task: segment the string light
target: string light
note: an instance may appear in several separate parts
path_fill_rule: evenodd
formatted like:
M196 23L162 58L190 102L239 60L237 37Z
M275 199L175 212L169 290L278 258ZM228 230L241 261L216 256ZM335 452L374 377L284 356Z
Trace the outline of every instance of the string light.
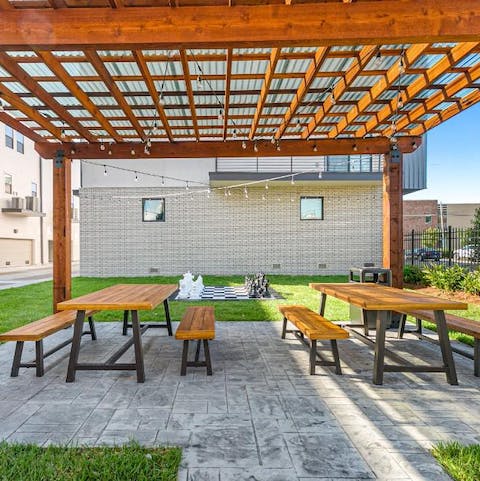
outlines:
M281 141L277 140L276 145L276 150L279 151L281 150L280 142Z
M256 139L254 142L253 150L256 152L258 152L258 147Z
M291 179L290 185L291 183L291 185L295 185L294 175L292 173Z
M134 148L132 148L130 152L133 157L136 153Z
M107 169L105 164L104 166L104 176L107 176L108 174Z
M185 190L187 190L188 192L189 188L189 183L187 180L185 183Z
M159 94L158 101L158 105L162 107L165 105L164 95L163 92L160 92Z
M313 152L318 152L318 148L316 144L314 144L313 147Z
M354 144L352 148L353 151L356 152L358 151L358 147L357 144Z
M164 186L165 185L165 181L164 176L162 176L161 185Z
M135 172L135 176L134 181L137 182L138 182L138 176L137 172Z
M248 199L248 190L246 186L244 188L244 194L246 199Z
M268 180L265 184L265 190L268 190L269 188Z
M242 148L244 151L247 147L247 144L245 140L243 140L242 143Z
M377 54L376 54L374 62L376 66L379 66L381 64L382 60L382 55L380 50L378 50Z
M104 142L100 143L100 150L103 151L107 148L106 147L104 143L102 143Z

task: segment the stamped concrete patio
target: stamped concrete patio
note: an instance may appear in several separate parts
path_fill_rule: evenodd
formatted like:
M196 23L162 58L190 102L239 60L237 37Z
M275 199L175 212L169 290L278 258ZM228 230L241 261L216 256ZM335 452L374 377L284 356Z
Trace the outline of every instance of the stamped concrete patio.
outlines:
M156 330L149 330L144 338L147 381L137 385L134 372L78 372L75 384L65 384L68 348L49 359L55 365L41 378L36 378L33 369L23 370L18 378L8 377L14 342L0 346L1 371L0 376L0 438L9 441L90 445L123 443L133 439L147 445L178 445L183 447L183 459L178 481L241 481L327 481L374 479L386 481L427 480L450 480L427 451L433 444L443 440L457 440L467 443L480 442L480 379L473 377L472 361L455 354L460 386L448 386L443 374L386 373L383 387L371 384L373 354L371 349L354 339L341 342L339 350L345 375L336 377L328 368L319 367L317 376L308 376L308 351L295 339L281 341L280 336L281 323L217 322L217 339L211 343L214 376L207 378L203 368L190 368L187 377L180 378L181 343ZM120 323L97 323L98 341L93 342L84 337L81 358L107 358L123 341ZM411 338L387 343L405 359L439 360L440 354L437 346ZM46 341L54 342L68 335L68 331Z

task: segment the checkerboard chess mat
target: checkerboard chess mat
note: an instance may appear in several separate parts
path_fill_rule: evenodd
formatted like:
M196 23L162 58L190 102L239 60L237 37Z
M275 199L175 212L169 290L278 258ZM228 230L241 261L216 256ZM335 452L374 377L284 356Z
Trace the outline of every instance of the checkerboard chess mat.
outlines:
M253 299L248 296L248 290L243 286L205 286L199 299L197 300L246 300ZM272 293L265 299L272 299L276 298ZM176 294L173 300L191 300L189 299L178 299L178 294Z

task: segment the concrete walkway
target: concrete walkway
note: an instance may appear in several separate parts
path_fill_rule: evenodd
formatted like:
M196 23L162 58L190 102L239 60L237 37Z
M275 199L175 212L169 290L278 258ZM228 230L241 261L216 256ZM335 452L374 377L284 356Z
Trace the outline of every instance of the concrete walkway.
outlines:
M448 386L443 374L386 373L384 386L373 386L371 382L372 350L355 339L340 342L340 354L344 370L344 376L335 376L329 368L318 368L317 376L308 376L308 353L297 340L280 340L281 323L217 322L217 339L211 343L214 376L208 378L202 368L190 368L186 377L180 377L181 343L167 336L163 330L149 330L144 337L147 380L144 384L137 384L133 372L78 372L75 384L65 384L68 348L50 358L50 367L43 378L35 378L33 369L21 370L19 378L9 378L9 369L15 344L0 345L0 439L42 444L65 443L95 445L121 443L134 439L145 445L179 445L183 447L183 458L179 481L329 481L375 479L386 481L445 481L450 480L427 451L435 442L455 439L467 443L480 442L480 379L473 377L472 361L455 355L460 386ZM81 359L106 359L123 341L120 323L97 323L98 341L93 342L84 337ZM403 357L411 360L438 361L440 353L436 346L412 338L401 341L393 340L386 343ZM57 335L57 340L68 335L67 331Z

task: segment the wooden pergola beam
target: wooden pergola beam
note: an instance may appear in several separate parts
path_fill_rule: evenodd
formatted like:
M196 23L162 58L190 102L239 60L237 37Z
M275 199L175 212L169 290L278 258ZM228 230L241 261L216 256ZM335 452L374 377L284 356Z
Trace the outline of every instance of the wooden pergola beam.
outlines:
M98 107L90 100L89 96L80 89L77 84L77 79L73 79L64 68L59 61L55 58L53 54L47 51L36 51L37 55L43 60L48 67L69 90L71 93L92 116L96 120L97 120L113 139L118 142L122 140L121 138L103 115Z
M21 83L36 97L40 100L51 110L57 114L59 118L65 121L69 127L75 130L85 139L91 142L96 140L94 136L90 133L88 129L82 126L77 119L73 117L63 105L59 104L51 94L47 92L30 76L9 56L3 52L0 52L0 65L12 75L16 78L16 81Z
M93 46L98 49L135 49L154 46L158 48L180 48L277 47L314 45L319 46L341 45L422 43L472 41L480 40L480 10L478 0L391 0L349 3L327 2L321 6L308 4L236 6L232 8L226 5L175 8L163 7L139 8L80 8L55 10L43 9L6 9L0 17L0 45L12 48L27 46L40 49Z
M302 138L307 138L313 134L318 125L322 122L326 115L331 109L336 102L343 94L360 74L365 67L376 53L378 49L374 46L364 46L350 67L341 78L337 81L332 89L331 94L321 105L312 119L302 133Z
M125 114L128 120L136 131L138 135L142 140L146 140L144 130L134 115L130 106L126 101L124 96L115 82L96 51L86 51L85 54L87 58L99 75L101 80L103 81Z
M226 61L225 82L224 109L224 114L223 137L226 141L228 134L229 110L231 77L232 66L233 48L227 49L225 63Z
M146 84L150 95L153 101L158 114L159 118L163 125L163 127L167 136L170 141L173 141L173 135L167 118L163 107L160 103L160 98L153 79L148 68L146 60L141 51L134 51L133 54L135 60L142 74L144 80Z
M423 89L428 88L429 84L450 70L452 66L463 58L476 48L479 43L473 42L468 42L459 44L452 48L450 52L443 58L412 83L402 89L403 103L407 102L421 92ZM374 129L378 125L390 117L398 108L399 99L397 95L386 105L379 111L375 113L371 120L366 123L365 127L356 131L356 136L362 137Z
M0 10L8 10L13 9L13 7L9 1L7 0L0 0Z
M258 126L260 117L266 101L270 89L270 85L274 76L275 69L277 64L280 57L281 49L277 48L273 48L271 51L269 63L267 67L265 72L260 94L257 102L257 106L255 112L248 138L252 140L255 136Z
M281 145L281 154L277 151L276 147L268 140L257 141L258 153L253 151L253 143L243 150L241 140L225 142L223 140L203 142L188 141L171 143L167 142L153 142L150 154L145 153L140 143L123 142L111 146L111 154L101 150L97 144L79 143L67 143L61 144L48 142L36 143L35 148L43 158L53 158L59 149L68 152L71 159L100 159L105 158L114 159L151 158L194 158L217 157L251 157L306 156L376 154L385 154L389 152L391 145L389 139L381 137L365 139L303 140L282 140ZM415 148L421 144L421 137L400 137L397 142L401 152L406 153L412 152ZM130 153L133 148L136 154Z
M329 138L334 138L345 130L345 128L353 122L355 118L362 114L373 102L378 103L378 97L394 83L398 79L400 72L396 62L387 71L383 73L379 81L366 92L358 102L348 111L346 116L338 122L334 128L330 130L328 134ZM406 50L405 55L406 62L409 64L414 63L425 52L429 45L427 44L413 45Z
M329 54L329 48L321 47L316 50L314 59L313 59L308 67L304 78L298 88L281 124L274 135L276 139L280 139L295 115L296 111L301 104L305 95L309 91L310 87L323 63L324 59Z
M185 82L186 90L189 101L189 106L191 113L191 117L194 134L196 139L199 140L199 136L198 123L196 113L196 106L193 92L190 72L188 60L187 55L184 49L181 49L180 52L182 68L184 73L183 78Z

